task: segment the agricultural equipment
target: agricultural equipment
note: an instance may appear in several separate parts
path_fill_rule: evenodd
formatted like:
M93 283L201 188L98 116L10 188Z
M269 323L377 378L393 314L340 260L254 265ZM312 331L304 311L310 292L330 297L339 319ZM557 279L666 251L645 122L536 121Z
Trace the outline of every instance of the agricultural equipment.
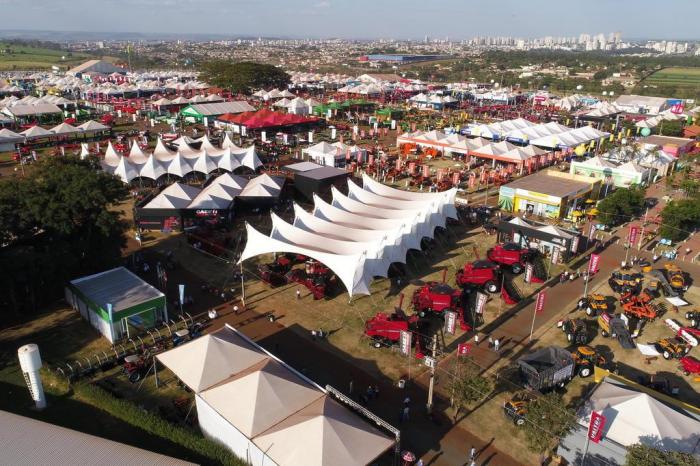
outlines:
M293 269L288 272L285 277L288 282L294 282L304 286L312 293L314 301L324 298L335 283L336 279L334 275L329 268L314 260L307 260L305 264L305 269Z
M457 312L461 329L467 329L468 327L464 319L464 311L462 299L462 291L454 289L443 282L429 282L414 291L412 301L414 312L423 317L429 313L440 315L447 311L453 311Z
M509 400L505 401L503 406L504 414L513 421L515 425L520 426L524 424L526 415L527 415L529 403L533 400L533 396L528 392L518 392Z
M659 270L652 270L651 275L659 282L659 286L664 296L669 297L677 297L678 293L676 291L671 285L667 279L665 274Z
M573 378L575 369L575 362L571 353L559 347L551 346L539 350L522 357L517 361L521 374L527 387L536 390L543 392L556 387L562 387Z
M598 317L597 321L603 337L608 338L606 337L616 338L624 349L634 349L636 346L627 327L621 317L616 315L612 315L606 312L602 312Z
M662 354L664 358L668 360L673 359L679 359L685 356L689 351L691 347L683 339L676 337L672 338L667 338L657 341L654 345L657 351Z
M421 331L429 325L428 321L423 320L417 315L407 316L401 308L403 300L403 295L401 295L399 306L391 314L383 313L378 313L373 317L365 322L365 327L364 334L371 338L373 347L377 348L398 344L402 331L409 331L413 333L413 342L416 346L416 357L422 360L423 354L422 349L425 345Z
M526 263L535 257L536 251L526 248L522 248L516 243L506 243L502 244L498 244L487 251L487 258L491 261L510 268L513 273L518 274L522 272L525 269Z
M692 374L700 374L700 360L692 356L684 356L680 358L680 367L684 374L684 375L688 376Z
M465 264L462 270L458 270L456 276L456 281L459 286L464 287L471 285L482 287L490 293L494 293L499 292L502 273L498 264L490 261L482 260L476 260L471 263Z
M124 358L124 363L122 367L122 373L126 375L128 379L131 383L135 383L141 380L145 376L149 369L146 363L146 359L144 357L137 355L129 355Z
M690 327L695 328L699 328L700 326L700 311L690 311L685 313L685 318L689 321L690 325Z
M667 279L672 289L679 292L687 291L688 287L686 280L685 274L677 265L670 263L666 263L664 266L664 271Z
M592 374L594 366L605 367L607 366L607 361L605 357L601 355L589 346L579 346L571 354L576 366L576 372L580 377L585 378Z
M566 335L568 342L575 344L586 344L588 341L588 331L586 323L583 319L566 319L558 322L558 325Z
M613 272L608 282L612 290L618 294L637 293L641 290L642 276L641 274L630 274L617 271Z
M620 302L622 306L623 312L627 317L633 317L642 320L647 320L651 321L658 317L663 311L662 306L655 306L650 302L651 298L647 295L639 294L639 295L628 293L620 298Z
M607 312L609 308L608 300L606 296L599 294L592 294L578 301L578 307L581 309L585 309L585 313L589 316L599 315L602 312Z
M291 269L292 265L292 261L285 256L279 256L271 263L259 265L258 270L262 281L273 287L281 286L287 283L285 276Z

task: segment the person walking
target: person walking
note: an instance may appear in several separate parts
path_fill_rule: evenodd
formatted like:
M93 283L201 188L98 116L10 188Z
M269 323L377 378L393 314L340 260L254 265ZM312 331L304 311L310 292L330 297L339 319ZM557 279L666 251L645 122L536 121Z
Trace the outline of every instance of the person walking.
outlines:
M494 349L497 353L499 350L500 341L497 337L494 341Z
M404 406L402 413L402 422L405 421L409 421L409 413L410 409L409 406Z
M492 336L490 335L489 334L488 341L488 346L489 348L493 348L494 344L494 340Z
M473 445L470 450L470 461L474 461L475 460L477 451L475 447Z
M478 346L479 342L479 337L478 333L475 333L474 338L475 345Z
M300 290L297 289L296 292L296 297L298 301L301 297L301 294Z

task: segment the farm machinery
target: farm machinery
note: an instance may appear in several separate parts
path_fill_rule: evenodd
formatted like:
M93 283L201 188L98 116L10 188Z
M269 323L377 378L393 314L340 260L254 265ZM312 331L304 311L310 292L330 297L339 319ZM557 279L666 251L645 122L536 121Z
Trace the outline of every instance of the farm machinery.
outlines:
M629 292L619 298L624 313L628 318L633 317L643 321L652 321L664 312L664 309L662 305L657 306L651 303L652 297L645 293L634 294Z
M700 326L700 311L690 311L685 313L685 318L689 321L691 329L692 328L699 328Z
M147 363L147 359L145 355L132 354L134 355L125 356L122 368L122 373L127 376L128 380L132 383L139 382L147 373L150 367Z
M578 319L565 319L558 322L557 325L565 334L569 343L578 344L585 344L589 342L588 328L585 320L576 318Z
M604 366L608 362L592 348L588 346L579 346L573 353L556 346L551 346L539 350L522 357L517 362L526 387L543 392L558 387L564 387L577 373L581 378L589 377L593 372L593 367L597 365Z
M674 337L672 338L665 338L658 341L654 344L656 350L667 360L674 359L679 359L685 356L690 351L691 347L686 341L678 337Z
M515 275L520 273L526 268L526 263L532 260L536 255L536 251L528 248L522 248L516 243L504 243L502 244L498 244L487 251L487 257L489 261L494 262L510 269Z
M424 337L421 332L428 326L428 322L417 315L407 316L402 309L403 293L400 297L399 305L391 314L380 312L365 322L364 334L370 338L374 347L379 348L386 346L392 346L399 343L402 331L410 331L413 335L413 343L416 347L416 356L419 360L423 358L423 349L425 346Z
M412 299L413 308L415 313L422 317L431 314L443 316L446 311L453 311L457 313L460 328L465 331L471 329L464 319L464 305L462 297L462 291L453 288L443 282L436 282L432 281L425 284L415 290Z
M529 404L534 398L531 393L525 391L516 393L511 399L505 401L503 406L504 414L513 421L515 425L522 426L525 422Z
M336 277L329 268L314 260L310 259L306 261L304 269L291 269L285 276L288 283L297 283L306 287L311 293L314 300L323 299L334 286L336 281Z
M601 312L597 320L598 325L601 331L601 335L606 338L610 337L618 340L623 349L634 349L636 346L629 331L624 321L620 316L612 315L607 312Z
M278 256L273 262L266 264L262 264L257 267L262 281L268 284L272 287L276 287L281 286L287 283L286 274L291 270L293 263L287 256Z
M685 274L678 266L672 263L666 263L664 266L664 273L668 282L673 290L677 292L682 292L687 291L688 287Z
M680 368L686 376L700 374L700 360L692 356L684 356L680 358Z
M502 274L499 265L493 262L484 260L478 260L465 264L463 268L457 271L456 278L456 283L462 287L475 286L484 289L490 293L495 293L499 291Z
M578 301L578 307L585 310L586 315L591 316L596 316L603 312L607 312L610 308L607 297L603 295L599 294L592 294Z
M616 293L623 295L631 293L634 294L641 291L642 277L643 278L641 274L631 274L615 271L612 274L608 282L612 290Z

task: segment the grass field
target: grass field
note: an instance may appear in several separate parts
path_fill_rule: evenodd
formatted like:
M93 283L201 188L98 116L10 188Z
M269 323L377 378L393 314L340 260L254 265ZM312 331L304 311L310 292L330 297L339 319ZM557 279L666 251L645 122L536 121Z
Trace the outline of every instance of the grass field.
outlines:
M60 66L62 68L68 68L74 66L83 62L91 58L88 54L75 53L54 49L39 48L27 46L17 45L5 42L0 42L0 71L11 70L24 70L47 69L54 65Z
M645 84L649 84L661 86L691 87L700 87L700 68L665 68L654 73L644 80Z

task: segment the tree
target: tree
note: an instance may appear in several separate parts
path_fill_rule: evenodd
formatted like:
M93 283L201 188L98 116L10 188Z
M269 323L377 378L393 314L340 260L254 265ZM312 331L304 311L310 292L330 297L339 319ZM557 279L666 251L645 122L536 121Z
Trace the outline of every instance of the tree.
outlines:
M559 439L567 434L576 424L575 412L567 407L561 395L554 392L550 392L534 399L529 403L525 422L522 427L528 448L537 453L546 452Z
M694 198L669 202L661 212L662 224L659 231L660 236L675 241L679 241L685 238L693 230L700 225L700 198Z
M74 157L42 159L27 177L0 182L0 240L3 245L0 252L0 308L9 308L17 318L22 310L33 312L41 305L55 298L68 280L79 274L92 273L120 264L126 224L120 219L120 212L109 209L127 197L129 191L118 178L97 170L94 161L82 161ZM8 317L0 313L0 319Z
M662 121L657 128L659 135L679 137L683 135L683 129L684 125L682 120L676 120L674 121Z
M462 409L468 409L474 404L486 398L493 391L493 385L491 381L481 375L481 369L473 362L463 357L458 356L455 362L455 370L453 378L451 379L449 389L453 399L453 405L455 408L455 418Z
M645 193L642 188L633 186L629 188L619 188L600 202L598 206L598 220L607 225L614 225L622 223L629 220L634 216L640 213L644 203Z
M692 455L687 453L660 450L653 447L641 444L635 444L628 447L625 466L656 466L660 465L671 466L699 466L700 462Z
M291 80L289 75L284 71L272 65L249 62L243 62L235 63L227 61L219 60L203 64L202 69L202 78L209 83L218 86L229 89L235 93L250 93L252 89L269 88L282 88L287 87Z

